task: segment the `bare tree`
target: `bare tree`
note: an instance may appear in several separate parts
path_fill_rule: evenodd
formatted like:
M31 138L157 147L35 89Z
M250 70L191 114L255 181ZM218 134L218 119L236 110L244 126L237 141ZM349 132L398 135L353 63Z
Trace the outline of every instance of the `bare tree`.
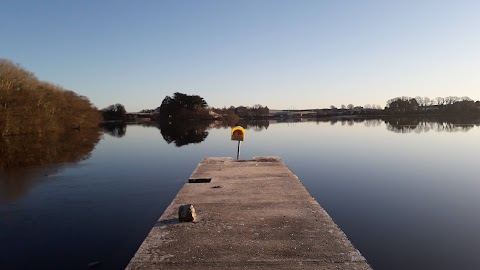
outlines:
M1 135L32 134L44 134L48 132L64 132L72 128L77 129L84 128L97 127L100 121L100 115L98 111L90 102L87 98L79 95L71 91L66 90L59 86L46 82L40 81L30 72L25 70L17 64L15 64L8 60L0 59L0 127Z
M459 98L455 96L449 96L444 99L445 100L445 104L447 105L451 105L460 100L459 99Z
M430 98L426 97L422 97L418 96L416 97L415 98L415 99L420 107L425 111L427 106L429 106L431 102Z
M444 105L445 103L445 99L442 97L436 97L435 100L436 105Z

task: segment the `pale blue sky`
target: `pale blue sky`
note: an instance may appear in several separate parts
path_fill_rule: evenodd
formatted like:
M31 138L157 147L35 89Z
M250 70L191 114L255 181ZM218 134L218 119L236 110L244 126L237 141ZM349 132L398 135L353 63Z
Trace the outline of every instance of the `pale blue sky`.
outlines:
M388 99L399 96L469 96L476 100L480 99L480 1L320 1L241 0L197 1L105 1L94 0L70 1L2 0L0 4L0 58L7 58L34 72L40 79L52 82L86 96L100 109L114 103L122 103L131 111L158 107L165 96L177 91L204 97L210 105L215 107L262 104L274 109L287 109L318 108L351 103L356 105L377 104L384 106Z

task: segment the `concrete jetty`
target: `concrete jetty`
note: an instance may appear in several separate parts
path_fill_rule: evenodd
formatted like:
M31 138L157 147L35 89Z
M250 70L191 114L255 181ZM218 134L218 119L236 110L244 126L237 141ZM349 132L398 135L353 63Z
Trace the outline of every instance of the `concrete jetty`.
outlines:
M183 187L148 235L128 265L126 269L310 269L372 269L361 254L351 243L326 212L308 192L294 173L277 157L256 157L251 160L234 160L230 158L206 158L201 161L187 183ZM178 222L178 208L186 204L193 204L198 218L193 222Z

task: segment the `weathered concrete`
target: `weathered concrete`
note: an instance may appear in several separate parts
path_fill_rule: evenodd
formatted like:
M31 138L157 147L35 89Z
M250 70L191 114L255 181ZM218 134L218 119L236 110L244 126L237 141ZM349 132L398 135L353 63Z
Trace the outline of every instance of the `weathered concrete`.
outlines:
M236 161L230 158L204 158L191 176L191 182L201 179L198 183L186 183L153 228L127 267L127 269L298 269L371 269L361 254L350 242L345 235L307 191L298 179L278 157L259 157L246 161ZM183 223L178 222L178 208L185 204L193 204L197 214L197 222ZM211 182L204 182L210 178Z

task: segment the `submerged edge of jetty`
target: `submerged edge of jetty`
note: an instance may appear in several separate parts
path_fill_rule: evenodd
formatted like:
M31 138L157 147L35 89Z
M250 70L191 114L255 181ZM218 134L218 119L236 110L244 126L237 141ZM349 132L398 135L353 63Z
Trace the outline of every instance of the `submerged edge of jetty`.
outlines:
M255 157L251 160L234 160L230 158L205 158L200 162L187 183L182 188L148 235L128 265L126 269L301 269L372 269L361 254L352 244L327 213L309 193L294 173L277 157ZM186 205L193 205L196 216L194 222L179 222L179 208Z

